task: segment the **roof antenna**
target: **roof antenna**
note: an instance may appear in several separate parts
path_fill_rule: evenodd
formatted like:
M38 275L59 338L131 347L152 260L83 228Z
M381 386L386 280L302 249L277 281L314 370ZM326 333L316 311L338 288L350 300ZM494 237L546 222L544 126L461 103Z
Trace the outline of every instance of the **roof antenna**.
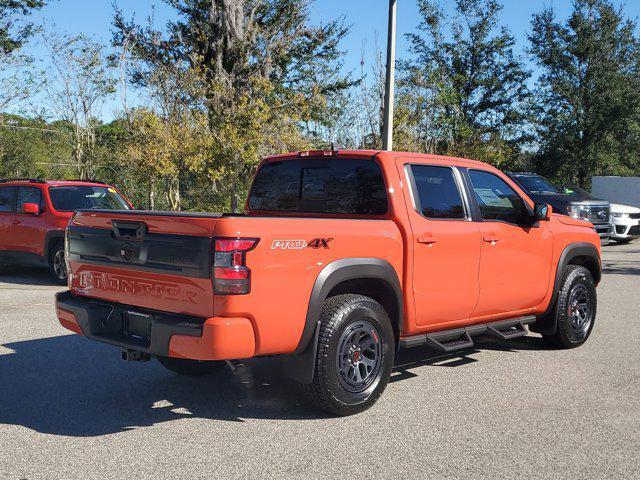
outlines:
M331 151L335 151L343 149L343 148L336 144L337 143L332 141L330 145L331 149Z

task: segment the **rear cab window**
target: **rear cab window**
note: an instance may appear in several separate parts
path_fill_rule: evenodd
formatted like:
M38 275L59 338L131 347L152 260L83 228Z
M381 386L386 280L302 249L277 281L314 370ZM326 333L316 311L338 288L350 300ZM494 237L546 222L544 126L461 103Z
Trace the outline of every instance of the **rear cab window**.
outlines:
M388 199L383 175L379 165L373 160L339 158L321 159L285 160L278 160L265 163L257 173L249 195L248 205L249 211L258 212L343 215L357 215L378 216L386 214L388 210Z
M103 186L79 185L67 185L63 186L49 187L49 195L53 206L56 211L65 212L69 212L82 209L98 209L127 210L131 208L122 196L114 188Z
M430 219L466 220L465 207L458 183L455 178L453 168L445 166L415 165L410 166L412 176L416 206L423 216Z

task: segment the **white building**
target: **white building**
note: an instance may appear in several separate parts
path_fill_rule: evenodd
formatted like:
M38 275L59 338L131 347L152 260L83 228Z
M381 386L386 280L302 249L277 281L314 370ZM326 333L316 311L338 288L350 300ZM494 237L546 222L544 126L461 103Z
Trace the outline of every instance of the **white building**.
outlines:
M640 208L640 177L603 176L594 176L592 179L592 187L591 192L593 196L607 200L613 203L635 206Z

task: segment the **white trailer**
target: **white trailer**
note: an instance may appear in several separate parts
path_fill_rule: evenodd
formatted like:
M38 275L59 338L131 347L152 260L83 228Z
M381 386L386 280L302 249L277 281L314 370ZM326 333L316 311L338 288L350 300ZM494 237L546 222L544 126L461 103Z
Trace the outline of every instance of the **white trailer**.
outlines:
M634 206L640 208L640 177L603 176L592 176L592 187L591 192L593 196L610 201L612 203Z

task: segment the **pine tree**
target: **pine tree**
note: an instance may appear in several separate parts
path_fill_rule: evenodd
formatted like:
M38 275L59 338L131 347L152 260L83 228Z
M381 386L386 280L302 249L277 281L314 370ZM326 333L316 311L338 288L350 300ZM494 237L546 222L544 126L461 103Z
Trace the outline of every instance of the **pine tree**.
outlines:
M640 172L638 161L640 153L640 63L638 39L635 35L636 23L624 18L621 10L617 10L609 0L575 0L573 12L565 23L556 20L553 10L549 8L535 15L532 21L531 45L530 52L542 71L536 86L533 109L540 151L533 160L537 170L567 183L575 183L588 189L593 174L631 174Z
M154 30L151 25L144 27L125 21L120 11L116 11L114 44L129 47L135 63L131 78L134 84L155 90L166 97L176 96L190 99L190 108L201 108L207 113L212 147L209 161L191 167L207 175L217 189L226 189L230 198L229 209L236 211L260 157L278 150L289 150L308 145L302 134L303 126L325 121L328 97L349 87L353 83L341 73L342 53L337 46L348 30L339 19L317 27L309 24L309 0L164 0L178 12L178 20L169 23L166 32ZM158 71L162 72L161 78L166 79L168 73L174 80L167 89L156 81ZM174 104L183 105L183 98Z
M528 94L526 84L529 74L513 50L515 40L506 27L497 24L501 6L496 0L456 0L456 14L453 22L447 22L446 16L436 3L426 0L420 0L418 4L421 16L418 33L408 35L414 59L402 65L403 76L399 100L399 117L406 116L411 136L420 138L416 145L427 151L467 156L501 164L512 156L521 137L524 120L522 105ZM400 121L399 130L403 128Z

